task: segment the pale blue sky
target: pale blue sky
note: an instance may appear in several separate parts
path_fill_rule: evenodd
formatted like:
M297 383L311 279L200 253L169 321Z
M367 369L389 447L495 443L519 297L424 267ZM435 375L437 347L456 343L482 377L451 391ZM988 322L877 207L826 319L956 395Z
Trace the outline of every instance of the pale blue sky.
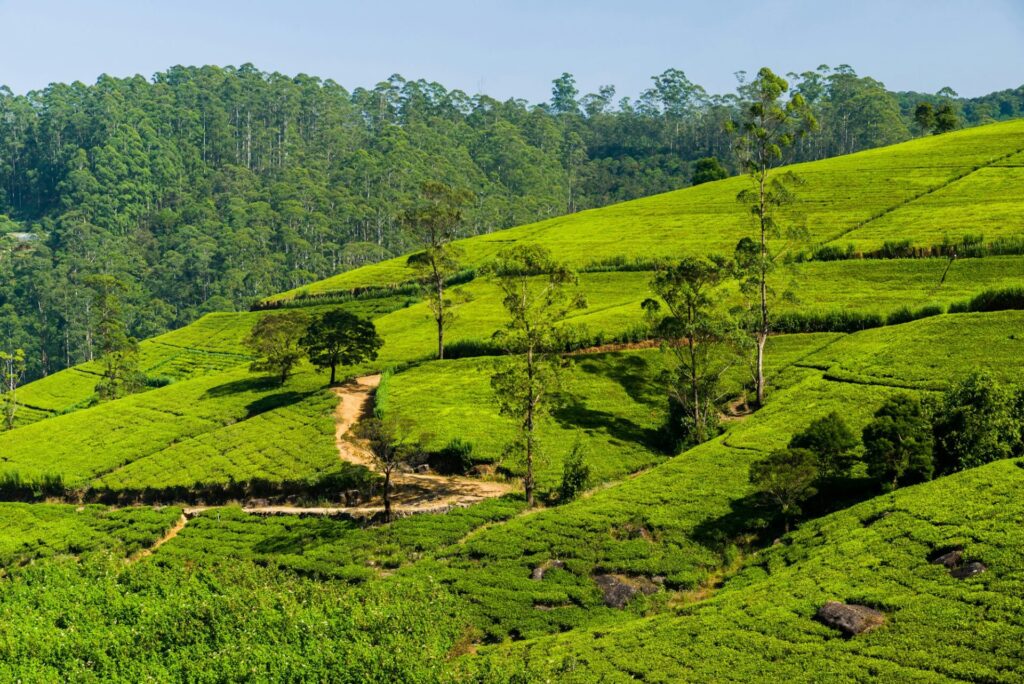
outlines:
M224 0L94 0L90 1L0 0L0 82L21 93L58 81L94 81L99 74L148 76L173 64L241 64L249 61L264 69L332 78L348 88L370 86L395 72L412 79L423 77L472 93L483 92L502 99L513 96L541 102L550 95L550 81L564 70L574 73L584 94L608 83L617 85L619 95L635 95L649 84L649 77L671 67L682 68L692 80L717 93L734 89L733 72L767 65L782 73L844 63L885 82L890 89L934 91L947 84L967 96L1024 84L1024 0L847 0L711 1L695 2L652 0L422 0L361 1L291 0L287 2Z

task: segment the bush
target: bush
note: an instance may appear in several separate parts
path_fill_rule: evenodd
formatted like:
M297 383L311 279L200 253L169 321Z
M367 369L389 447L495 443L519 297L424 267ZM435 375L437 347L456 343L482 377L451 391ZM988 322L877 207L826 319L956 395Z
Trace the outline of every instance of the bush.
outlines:
M966 305L965 312L991 312L1009 310L1024 310L1024 287L1013 287L997 290L991 290L983 292L971 299Z
M585 450L581 442L577 441L564 461L562 478L559 490L559 500L564 503L574 499L589 486L591 474L590 466L586 463Z
M817 261L835 261L852 259L854 256L854 249L853 245L849 244L844 247L836 245L824 245L815 249L812 255L812 260Z
M465 474L474 464L473 454L474 450L472 443L457 437L449 442L445 447L435 454L431 455L429 461L432 468L442 474Z
M829 312L813 312L809 313L793 312L781 313L773 323L773 332L783 333L840 332L849 333L884 326L886 321L881 315L839 310Z

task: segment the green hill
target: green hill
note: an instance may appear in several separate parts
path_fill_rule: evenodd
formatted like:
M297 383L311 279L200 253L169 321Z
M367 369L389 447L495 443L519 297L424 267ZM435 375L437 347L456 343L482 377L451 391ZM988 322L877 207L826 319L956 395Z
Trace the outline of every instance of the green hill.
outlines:
M885 495L860 462L837 490L810 499L804 520L787 535L754 496L749 468L819 418L838 411L856 436L888 399L904 393L929 401L979 369L1006 383L1024 383L1024 312L1012 296L996 308L967 304L981 293L1024 287L1024 196L1014 192L1024 154L1024 121L1013 121L794 167L805 179L799 202L814 241L791 253L779 271L778 331L768 341L768 399L756 412L725 415L723 434L681 454L666 445L665 353L652 345L643 310L656 258L731 250L746 228L736 194L746 180L735 178L465 240L468 271L452 289L455 321L448 336L452 359L433 360L432 322L403 258L366 267L278 296L257 311L217 313L139 345L147 390L115 401L96 402L99 363L84 364L22 387L23 408L16 429L0 433L0 516L12 531L0 555L0 677L33 681L107 678L325 680L340 668L366 679L436 681L1024 681L1024 559L1020 547L1022 460L1006 460ZM377 361L342 370L346 378L386 370L374 408L402 423L434 465L449 450L459 451L477 476L518 484L524 465L506 453L516 425L499 413L489 382L497 360L490 337L506 322L497 287L476 271L502 247L517 241L540 243L578 267L589 306L560 322L572 335L561 405L539 429L538 508L529 510L518 492L439 515L416 515L381 525L347 517L299 517L296 502L334 513L350 489L367 495L379 476L339 458L333 415L339 400L307 363L281 386L247 370L252 357L242 342L256 321L281 307L314 313L338 306L371 317L385 342ZM829 599L867 605L886 614L882 628L847 640L812 617ZM588 490L569 503L556 495L566 459L577 445L592 472ZM989 569L963 581L929 561L952 547ZM611 578L643 589L620 607L610 606L600 582ZM723 373L724 396L739 397L750 379L744 362ZM80 501L174 503L166 508L67 505ZM826 244L842 259L812 258ZM70 608L45 596L73 596ZM265 496L281 508L252 504Z

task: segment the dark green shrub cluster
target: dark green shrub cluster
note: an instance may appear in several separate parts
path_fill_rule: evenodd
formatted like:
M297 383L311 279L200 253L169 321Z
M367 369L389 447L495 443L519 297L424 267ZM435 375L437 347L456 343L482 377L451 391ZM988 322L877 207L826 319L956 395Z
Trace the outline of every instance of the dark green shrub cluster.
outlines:
M843 332L850 333L885 325L886 321L882 315L870 313L865 313L843 310L835 310L828 312L785 312L778 315L773 322L772 327L773 331L779 333Z
M996 290L988 290L977 295L970 300L950 305L949 313L990 312L1009 310L1024 310L1024 287L1012 287Z
M454 438L438 452L429 455L428 460L432 468L440 474L465 474L475 465L473 444L459 437Z
M591 477L591 470L586 460L586 452L582 443L577 441L563 463L563 470L561 482L559 488L559 502L563 503L573 500L589 486Z

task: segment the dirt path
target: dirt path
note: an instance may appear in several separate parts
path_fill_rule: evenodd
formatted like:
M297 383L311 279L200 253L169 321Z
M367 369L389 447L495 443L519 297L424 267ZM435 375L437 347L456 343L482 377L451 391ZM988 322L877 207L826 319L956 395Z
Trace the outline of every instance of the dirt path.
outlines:
M447 510L453 507L470 505L488 498L499 497L512 491L512 486L506 483L459 476L398 472L392 474L393 493L392 500L397 515ZM374 391L379 385L382 376L377 374L358 378L353 382L333 389L340 402L336 410L336 442L341 460L377 471L376 465L370 453L356 441L350 433L352 426L369 412ZM335 511L340 514L372 514L382 510L382 504L374 502L364 506L339 508ZM277 507L268 507L267 513L278 513Z
M177 536L183 530L191 516L189 516L183 513L177 522L160 538L151 546L137 552L126 560L127 563L133 563L151 555L161 546Z

